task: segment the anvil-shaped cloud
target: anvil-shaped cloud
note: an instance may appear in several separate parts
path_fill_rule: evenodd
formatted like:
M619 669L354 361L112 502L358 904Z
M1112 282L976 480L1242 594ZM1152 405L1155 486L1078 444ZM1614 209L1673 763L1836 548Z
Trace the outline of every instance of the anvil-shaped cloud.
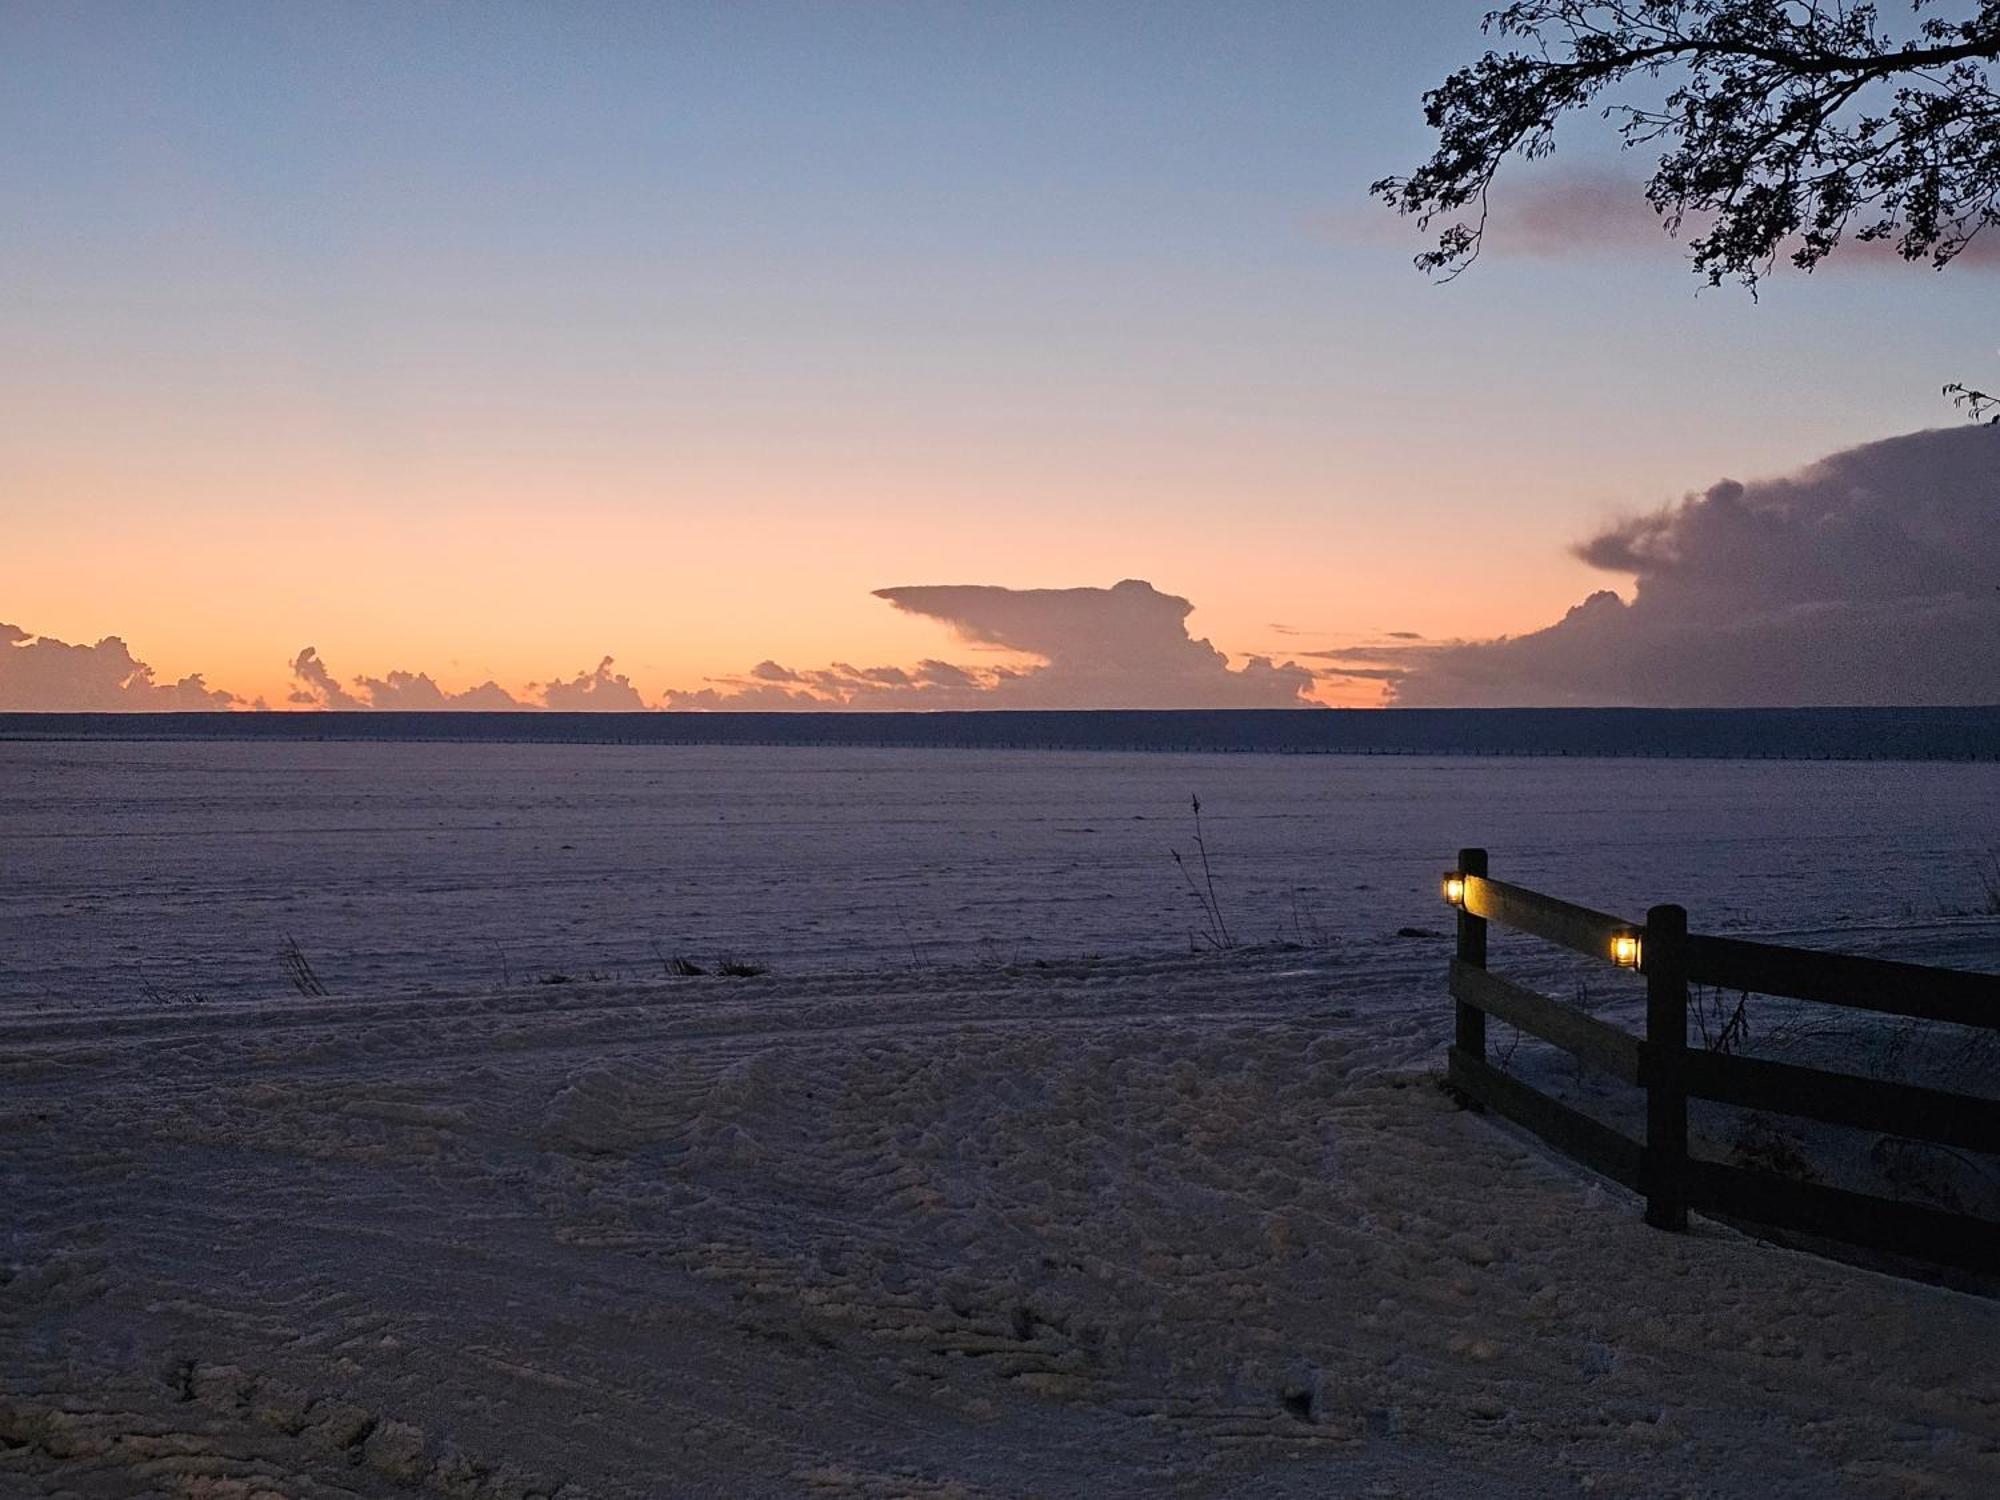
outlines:
M877 589L874 595L906 613L944 622L960 640L1034 659L1023 666L975 667L927 659L914 668L833 666L800 672L766 660L741 677L695 691L668 691L665 706L678 709L1113 708L1301 707L1315 678L1307 668L1253 656L1237 669L1207 640L1190 637L1185 622L1194 606L1182 597L1161 592L1144 580L1127 579L1109 588L1018 589L989 585L914 585Z

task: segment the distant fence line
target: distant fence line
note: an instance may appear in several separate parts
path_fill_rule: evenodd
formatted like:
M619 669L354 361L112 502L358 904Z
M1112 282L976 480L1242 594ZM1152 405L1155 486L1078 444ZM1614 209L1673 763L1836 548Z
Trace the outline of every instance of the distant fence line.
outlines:
M1984 1153L2000 1154L2000 1100L1687 1046L1689 986L1695 984L2000 1031L2000 977L1691 933L1680 905L1655 905L1641 925L1489 878L1486 850L1464 849L1446 883L1446 897L1458 907L1457 948L1448 979L1457 1014L1446 1079L1464 1095L1532 1131L1561 1152L1646 1197L1646 1221L1660 1228L1684 1228L1689 1210L1973 1270L2000 1273L2000 1222L1696 1157L1689 1150L1688 1100L1704 1099ZM1491 972L1487 965L1487 924L1496 923L1644 974L1647 996L1645 1036L1639 1037ZM1645 1092L1647 1125L1643 1142L1533 1088L1487 1060L1486 1021L1490 1014Z
M771 748L895 748L1340 755L1823 760L2000 761L2000 707L1964 708L1671 710L1555 709L993 710L989 711L765 713L418 713L394 711L150 714L0 713L0 740L122 740L292 742L359 741L744 746Z

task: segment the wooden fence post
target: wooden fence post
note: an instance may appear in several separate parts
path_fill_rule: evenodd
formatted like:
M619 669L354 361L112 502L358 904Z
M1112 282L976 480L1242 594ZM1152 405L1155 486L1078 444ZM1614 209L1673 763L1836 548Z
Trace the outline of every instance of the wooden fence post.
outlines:
M1646 1223L1676 1231L1686 1227L1688 1138L1686 1076L1687 976L1686 950L1687 918L1684 907L1668 904L1649 909L1640 958L1647 982L1647 1017L1644 1079L1647 1096L1647 1129L1645 1155Z
M1462 903L1457 912L1457 960L1470 967L1484 969L1487 964L1487 920L1473 915ZM1475 1061L1484 1062L1486 1058L1486 1017L1483 1011L1460 1000L1456 1005L1455 1046ZM1484 848L1468 848L1459 850L1457 869L1465 876L1485 878L1488 873L1488 854Z

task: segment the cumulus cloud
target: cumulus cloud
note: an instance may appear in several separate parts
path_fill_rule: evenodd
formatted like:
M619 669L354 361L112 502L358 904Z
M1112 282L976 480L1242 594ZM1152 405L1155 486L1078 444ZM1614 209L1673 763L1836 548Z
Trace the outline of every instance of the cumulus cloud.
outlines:
M573 679L559 679L532 687L548 709L566 711L639 711L647 707L627 675L612 672L613 658L605 655L593 671L579 674Z
M380 677L357 675L347 685L337 677L313 647L302 649L290 664L297 685L287 697L291 703L305 707L339 710L465 711L504 711L546 708L567 711L638 711L647 707L627 675L613 671L613 657L604 656L594 669L542 683L530 683L520 697L490 680L460 691L445 690L429 672L395 669Z
M296 705L335 710L355 710L365 708L368 704L348 691L331 673L313 646L305 646L290 663L291 674L298 684L288 695L288 701Z
M857 667L839 661L824 669L796 670L766 660L743 676L697 690L668 691L665 706L676 709L1133 708L1284 707L1305 705L1315 675L1303 666L1253 655L1239 668L1207 640L1191 638L1185 625L1193 604L1140 580L1125 580L1110 588L1018 589L987 585L922 585L878 589L874 595L904 612L945 623L961 641L1031 659L1029 665L965 666L930 658L913 667Z
M924 660L913 668L890 666L859 668L845 662L821 668L794 670L767 661L743 676L713 679L710 687L666 691L662 706L670 710L787 711L993 708L990 696L993 685L1020 675L1016 668L971 669L936 660Z
M474 687L457 692L442 689L428 673L391 670L385 678L358 676L355 681L367 698L369 707L380 710L425 711L504 711L527 707L493 681L489 680Z
M1487 641L1363 648L1333 654L1348 672L1386 672L1395 704L1415 706L1554 705L1726 706L1994 703L2000 695L2000 429L1969 426L1909 435L1838 453L1791 477L1747 483L1724 481L1671 507L1621 521L1575 547L1577 555L1598 568L1635 575L1631 602L1608 590L1593 593L1554 624L1526 635Z
M0 623L0 711L173 711L226 709L238 700L230 692L209 688L199 672L168 683L156 682L152 667L134 657L121 637L107 636L93 645L73 644L34 634L11 624Z
M351 689L339 680L312 646L302 649L290 664L297 685L288 695L288 701L297 706L331 710L474 711L502 711L531 708L491 680L458 692L443 689L429 673L395 669L383 677L354 676Z

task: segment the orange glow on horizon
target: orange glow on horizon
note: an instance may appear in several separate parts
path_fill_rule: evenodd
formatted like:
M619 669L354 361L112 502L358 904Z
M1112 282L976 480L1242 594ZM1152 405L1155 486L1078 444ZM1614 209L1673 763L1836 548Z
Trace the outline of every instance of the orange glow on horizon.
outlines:
M1247 533L1221 528L1196 505L1159 502L1157 515L1095 499L1082 483L1044 488L1027 501L996 481L962 487L950 506L909 485L838 494L822 481L807 504L781 492L669 491L630 480L617 498L592 485L573 498L555 476L526 474L475 503L456 485L361 505L344 476L292 474L281 486L244 473L197 485L169 470L144 487L127 474L108 498L89 463L78 474L42 473L41 504L16 523L0 577L5 620L33 633L81 643L116 634L166 682L197 671L213 686L285 707L291 657L311 644L338 677L424 671L453 691L491 680L510 690L591 669L608 654L647 699L739 676L766 659L803 671L837 662L908 667L928 657L977 667L1006 659L870 596L886 584L954 582L1057 588L1140 577L1195 604L1187 627L1241 664L1251 654L1324 666L1302 653L1381 640L1389 630L1473 637L1538 626L1577 595L1585 570L1552 548L1512 546L1520 566L1492 571L1472 553L1438 557L1423 522L1363 524L1337 504ZM1312 698L1341 707L1380 704L1378 681L1317 682ZM1051 566L1050 535L1063 538L1061 569ZM940 516L1008 516L941 526Z

